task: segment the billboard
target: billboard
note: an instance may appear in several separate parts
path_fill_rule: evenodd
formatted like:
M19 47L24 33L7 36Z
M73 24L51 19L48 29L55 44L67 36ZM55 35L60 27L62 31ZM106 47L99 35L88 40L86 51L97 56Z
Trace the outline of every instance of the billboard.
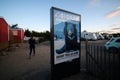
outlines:
M72 12L57 8L53 7L51 9L51 14L50 18L51 24L51 68L52 80L57 80L61 78L75 74L80 72L80 42L81 26L81 16L78 14Z
M54 48L53 52L54 56L54 64L58 64L60 63L72 61L72 60L81 57L79 56L80 54L80 27L81 29L80 20L80 15L74 13L59 9L55 8L53 8L52 15L52 19L53 17L52 22L53 20L52 24L53 22L52 27L53 27L52 30L53 34L52 34L54 39L53 40L53 44Z

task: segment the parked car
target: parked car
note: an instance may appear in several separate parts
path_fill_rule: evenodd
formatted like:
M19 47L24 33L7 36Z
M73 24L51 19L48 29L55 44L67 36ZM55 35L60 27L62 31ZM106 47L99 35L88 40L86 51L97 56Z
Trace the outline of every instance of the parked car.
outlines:
M120 53L120 37L115 37L114 39L114 37L110 39L105 45L106 50L111 53Z

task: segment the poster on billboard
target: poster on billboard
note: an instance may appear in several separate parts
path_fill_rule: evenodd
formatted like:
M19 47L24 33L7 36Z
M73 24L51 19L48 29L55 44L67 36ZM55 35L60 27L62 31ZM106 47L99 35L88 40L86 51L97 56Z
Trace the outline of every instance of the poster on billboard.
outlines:
M52 32L53 40L53 45L51 46L55 46L52 48L54 48L52 53L54 54L53 57L54 55L53 59L54 57L54 63L55 65L61 63L65 62L69 62L75 59L80 57L80 35L81 31L80 16L81 15L77 14L67 11L56 8L52 8L52 28L51 26L52 31L50 32Z

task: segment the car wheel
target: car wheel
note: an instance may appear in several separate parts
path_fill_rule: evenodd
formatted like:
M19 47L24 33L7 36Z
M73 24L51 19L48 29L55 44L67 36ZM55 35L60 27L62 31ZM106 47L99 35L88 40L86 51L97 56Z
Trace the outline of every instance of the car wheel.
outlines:
M110 47L108 51L110 52L108 53L118 53L118 49L114 47Z

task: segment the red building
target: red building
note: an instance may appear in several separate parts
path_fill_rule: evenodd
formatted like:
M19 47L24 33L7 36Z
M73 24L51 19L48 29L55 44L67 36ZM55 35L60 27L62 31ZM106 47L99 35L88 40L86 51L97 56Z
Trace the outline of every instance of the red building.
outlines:
M0 17L0 50L4 49L8 47L9 33L9 28L7 23L4 18Z
M24 38L24 30L20 28L14 28L10 29L10 32L12 32L13 43L19 43L23 42Z

